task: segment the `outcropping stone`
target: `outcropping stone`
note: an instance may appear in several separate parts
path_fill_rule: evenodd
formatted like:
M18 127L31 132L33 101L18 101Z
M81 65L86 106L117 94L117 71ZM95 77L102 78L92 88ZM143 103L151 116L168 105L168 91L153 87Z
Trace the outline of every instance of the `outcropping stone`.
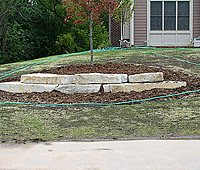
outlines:
M75 74L75 84L94 84L111 83L123 83L127 82L128 78L128 75L126 74L109 74L93 73L90 73L86 74Z
M111 84L103 85L104 91L105 92L114 92L112 93L121 92L128 92L135 91L140 92L145 90L149 90L157 88L162 88L169 89L178 88L184 86L186 86L186 82L182 82L168 81L163 81L165 82L151 83L132 83L116 84Z
M54 90L58 85L54 85L42 84L27 84L19 82L3 82L5 83L0 83L0 90L14 93L23 93L40 92L50 92Z
M63 85L68 84L73 84L74 82L74 75L64 75L50 74L37 73L33 74L26 74L21 76L21 81L22 83L33 84L59 84Z
M54 90L59 91L60 91L60 92L68 94L77 93L95 93L100 91L101 84L95 84L81 85L75 84L72 84L68 85L60 85Z
M162 72L158 72L154 73L146 73L131 75L129 77L129 82L134 83L138 83L153 82L159 82L164 81L163 74Z

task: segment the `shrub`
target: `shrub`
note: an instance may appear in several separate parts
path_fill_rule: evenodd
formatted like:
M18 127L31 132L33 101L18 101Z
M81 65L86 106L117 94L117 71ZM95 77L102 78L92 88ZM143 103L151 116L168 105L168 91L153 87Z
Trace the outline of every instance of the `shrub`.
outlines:
M94 49L106 47L112 46L111 45L109 42L109 34L105 27L106 26L96 25L95 25L93 29L93 35Z
M58 54L69 53L75 52L76 50L76 46L77 46L75 42L73 37L72 37L70 33L65 33L67 34L62 34L58 36L58 40L55 43L55 47L57 48L56 51Z
M80 51L86 51L90 49L90 34L88 25L84 24L80 25L75 26L77 27L73 27L73 30L72 35L77 38L74 39L77 44L77 50ZM105 47L107 47L111 45L109 42L109 35L108 31L107 31L105 26L99 25L93 25L93 45L94 49Z
M72 34L74 38L75 36L74 41L76 42L77 46L77 51L85 51L89 50L89 28L87 24L80 24L82 25L77 25L72 27L71 36Z
M0 60L0 65L8 63L4 60L2 59L0 59Z
M112 45L109 41L107 42L108 41L103 41L99 46L98 44L98 49L102 49L111 47Z

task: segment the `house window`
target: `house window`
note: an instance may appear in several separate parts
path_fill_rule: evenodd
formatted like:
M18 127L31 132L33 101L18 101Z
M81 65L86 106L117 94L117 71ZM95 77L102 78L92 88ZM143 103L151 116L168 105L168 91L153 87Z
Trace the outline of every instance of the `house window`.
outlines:
M162 1L152 1L151 4L151 30L162 30Z
M164 2L164 30L176 30L176 2L174 1L168 1Z
M157 1L153 0L155 1L151 1L150 6L150 29L153 30L163 30L170 31L185 30L189 30L189 15L190 11L189 10L190 6L189 1L180 1L176 0L172 1L167 1L163 0L161 1Z
M189 30L189 2L187 1L182 1L178 2L178 30Z

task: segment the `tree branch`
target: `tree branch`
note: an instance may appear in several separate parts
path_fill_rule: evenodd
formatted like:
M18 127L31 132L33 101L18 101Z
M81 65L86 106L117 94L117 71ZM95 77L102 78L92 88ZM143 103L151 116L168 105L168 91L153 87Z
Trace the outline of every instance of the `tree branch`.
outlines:
M59 0L56 0L55 4L54 5L53 10L47 6L40 0L38 0L41 5L54 14L55 14L56 17L61 21L63 22L61 23L65 23L63 24L68 25L64 20L64 18L58 14L56 10L56 6L58 5Z

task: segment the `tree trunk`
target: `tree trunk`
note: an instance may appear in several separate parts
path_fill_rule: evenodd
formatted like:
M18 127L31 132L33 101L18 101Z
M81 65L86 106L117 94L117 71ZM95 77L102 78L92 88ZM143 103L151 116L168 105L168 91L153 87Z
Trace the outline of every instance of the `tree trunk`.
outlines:
M92 66L94 62L93 59L93 39L92 30L93 32L92 27L92 14L90 14L89 23L90 21L90 44L91 58L91 64Z

